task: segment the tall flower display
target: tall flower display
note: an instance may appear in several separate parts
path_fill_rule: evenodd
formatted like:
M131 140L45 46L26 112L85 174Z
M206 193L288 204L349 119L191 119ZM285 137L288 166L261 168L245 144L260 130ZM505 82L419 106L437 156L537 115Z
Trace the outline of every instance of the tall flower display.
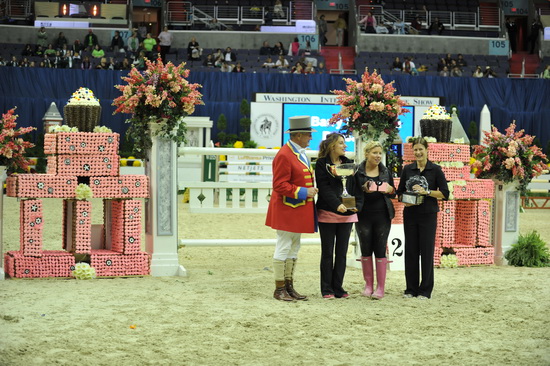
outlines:
M476 145L472 156L476 160L473 165L476 177L483 178L489 178L507 183L518 182L518 190L524 193L528 184L530 183L532 179L542 174L544 170L548 169L546 156L539 147L533 144L534 136L524 134L524 130L515 131L516 127L514 122L505 130L505 134L500 133L497 128L493 126L491 132L485 132L484 145Z
M18 116L14 114L16 108L12 108L6 113L2 115L2 119L0 120L2 127L0 134L0 165L7 167L8 171L13 171L18 169L27 170L30 162L24 155L26 149L31 148L35 145L30 142L24 141L20 136L36 129L33 127L16 128L16 121Z
M165 66L160 58L154 62L146 60L146 69L141 73L134 66L127 76L121 78L127 84L114 86L123 93L113 101L113 105L117 107L114 113L128 113L133 115L127 122L131 124L126 133L134 143L134 152L142 157L152 144L149 123L158 123L159 128L152 131L156 135L171 139L179 145L185 141L186 126L182 119L195 111L195 106L203 104L202 95L198 90L202 85L187 82L190 70L184 68L185 62L176 67L169 61Z
M399 133L399 125L398 116L410 112L402 107L407 103L395 94L394 82L386 83L375 70L372 74L366 69L359 82L349 78L343 78L347 85L345 90L333 90L332 93L336 94L337 104L341 105L341 111L333 116L329 121L330 125L343 121L344 124L340 131L347 135L353 134L367 140L381 140L383 145L387 151Z

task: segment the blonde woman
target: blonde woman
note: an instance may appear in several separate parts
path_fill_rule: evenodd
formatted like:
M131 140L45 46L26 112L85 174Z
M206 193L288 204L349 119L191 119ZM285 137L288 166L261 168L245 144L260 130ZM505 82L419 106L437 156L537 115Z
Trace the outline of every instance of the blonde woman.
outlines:
M383 150L381 143L377 141L368 141L364 150L365 160L359 165L356 175L357 184L361 186L363 191L363 209L359 212L356 228L360 243L362 271L365 282L365 288L362 295L376 299L384 298L387 262L386 253L387 240L391 226L391 221L396 214L390 198L395 196L394 182L391 173L382 162ZM374 292L373 254L376 269L377 287Z

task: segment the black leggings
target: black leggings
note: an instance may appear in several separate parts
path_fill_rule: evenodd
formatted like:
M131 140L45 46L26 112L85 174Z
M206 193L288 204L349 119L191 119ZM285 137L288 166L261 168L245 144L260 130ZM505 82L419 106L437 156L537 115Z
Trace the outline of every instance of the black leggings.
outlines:
M374 252L375 258L386 258L386 253L387 241L391 226L391 221L386 212L378 212L374 213L367 213L363 215L359 215L356 227L357 234L359 238L361 251L363 257L370 257Z

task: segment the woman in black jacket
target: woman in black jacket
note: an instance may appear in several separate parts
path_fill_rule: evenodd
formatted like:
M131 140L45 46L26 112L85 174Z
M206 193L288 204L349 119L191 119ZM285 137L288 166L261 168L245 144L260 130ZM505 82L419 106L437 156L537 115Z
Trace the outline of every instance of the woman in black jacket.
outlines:
M358 221L355 226L359 238L361 250L361 260L363 275L366 284L362 295L376 299L384 298L387 263L386 252L387 240L391 226L391 221L396 214L390 198L395 196L394 182L391 173L381 161L383 156L381 143L377 141L370 141L366 143L364 151L365 159L359 166L356 176L357 185L361 185L363 192L363 206L358 215ZM373 268L373 253L375 257L377 284L377 290L373 292L374 277Z
M315 172L316 183L319 190L316 204L321 242L321 250L322 250L320 267L321 277L321 292L324 299L345 298L350 296L342 287L346 266L346 259L348 244L353 222L357 222L356 210L361 206L360 194L356 202L356 208L349 209L342 202L340 198L343 192L342 178L336 175L333 166L353 162L345 156L346 145L343 135L336 133L330 133L321 143L319 149L319 157L316 163ZM351 176L347 181L346 188L349 194L354 195L355 189L354 180Z
M435 237L437 222L437 213L439 209L437 199L447 200L449 196L449 191L446 179L441 167L428 160L428 142L422 137L418 137L411 140L416 161L404 167L396 194L401 195L406 192L412 192L425 196L422 204L416 205L406 205L403 212L405 240L405 266L406 288L403 296L407 298L417 297L421 299L430 299L434 284L433 258L434 254Z

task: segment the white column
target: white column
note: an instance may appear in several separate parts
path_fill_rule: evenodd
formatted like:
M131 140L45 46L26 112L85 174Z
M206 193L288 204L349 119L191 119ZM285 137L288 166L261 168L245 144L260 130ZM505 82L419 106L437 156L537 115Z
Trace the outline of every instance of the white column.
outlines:
M151 276L187 276L186 270L178 261L178 228L177 175L177 147L175 143L168 139L152 136L153 144L145 166L146 175L150 178L149 186L150 196L146 204L146 244L147 252L151 254ZM158 123L151 123L151 130L157 128Z
M4 195L3 190L5 177L5 173L7 169L5 166L0 166L0 280L4 280L5 278L4 260L3 239L3 221L4 223L3 214L3 197Z
M496 265L506 265L507 262L503 255L510 249L512 244L517 243L519 232L519 222L520 196L516 183L503 184L497 181L495 187L494 209L493 220L494 220L493 233L494 252Z

